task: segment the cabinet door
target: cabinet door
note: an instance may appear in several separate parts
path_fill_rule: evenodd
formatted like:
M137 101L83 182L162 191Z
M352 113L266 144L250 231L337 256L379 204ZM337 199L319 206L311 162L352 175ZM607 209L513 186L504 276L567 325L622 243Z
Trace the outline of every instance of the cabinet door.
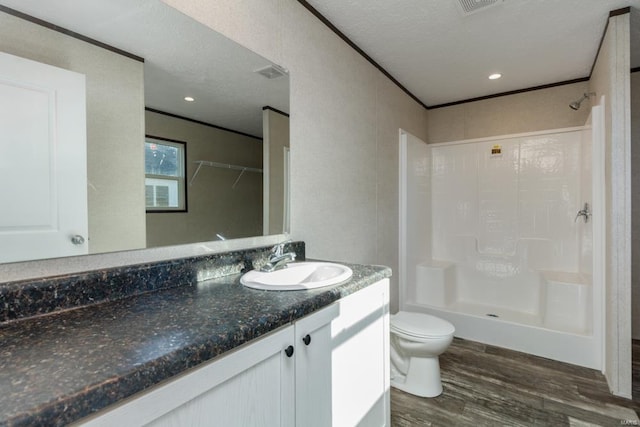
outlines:
M388 278L343 299L338 302L340 313L339 317L332 322L331 330L332 334L332 417L334 426L390 426L389 362L389 349Z
M331 352L331 321L338 316L338 304L334 304L299 320L295 324L296 372L296 426L315 427L331 426L332 419Z
M293 343L294 326L289 326L232 352L228 355L189 372L163 385L137 395L113 409L84 423L89 426L136 426L140 425L159 426L252 426L293 426L295 421L294 371L295 367L294 357L288 357L283 350Z

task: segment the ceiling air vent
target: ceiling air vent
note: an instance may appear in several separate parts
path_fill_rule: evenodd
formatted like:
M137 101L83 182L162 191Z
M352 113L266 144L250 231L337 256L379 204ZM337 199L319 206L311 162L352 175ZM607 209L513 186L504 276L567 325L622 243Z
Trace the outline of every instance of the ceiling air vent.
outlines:
M273 79L284 76L288 74L287 70L279 66L273 64L266 67L256 70L255 72L269 79Z
M504 0L457 0L456 3L458 4L461 11L463 15L467 16L488 9L488 8L502 4Z

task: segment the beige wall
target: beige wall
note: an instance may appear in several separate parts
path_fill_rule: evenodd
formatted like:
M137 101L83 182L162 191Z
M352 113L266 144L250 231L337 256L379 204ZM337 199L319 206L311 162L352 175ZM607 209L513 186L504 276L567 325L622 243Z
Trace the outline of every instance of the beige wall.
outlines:
M143 67L142 63L26 21L0 12L0 51L81 73L86 76L87 112L87 139L89 246L90 254L117 250L143 248L145 244L144 192L143 169L144 106Z
M640 72L631 73L631 168L632 180L631 184L632 192L632 319L633 323L632 328L632 334L634 339L640 339Z
M218 233L229 239L243 237L262 235L262 174L253 172L245 172L234 187L233 186L241 171L203 166L190 186L189 182L197 167L196 160L203 160L262 169L262 140L200 124L164 115L146 111L146 133L150 135L185 142L187 155L186 166L188 212L160 213L147 213L147 247L154 247L215 240Z
M199 0L165 0L170 4L259 54L289 69L291 78L291 170L292 238L307 242L307 256L315 258L390 265L397 272L398 260L398 161L399 127L426 140L426 111L392 83L296 1L286 0L222 0L214 2ZM397 308L397 275L392 280L392 311Z
M284 149L289 147L289 117L269 109L263 109L263 117L264 159L268 161L268 166L265 170L265 179L263 183L265 190L264 194L268 194L268 200L265 204L264 227L264 235L281 234L286 231L284 225L285 203L285 174Z
M596 93L596 102L604 106L605 116L605 170L606 218L605 302L605 374L613 393L631 398L631 266L630 181L630 135L629 28L629 14L611 17L590 82L590 90Z
M584 126L590 110L588 101L583 102L582 107L577 112L568 107L570 103L580 98L589 88L589 82L571 84L483 100L447 107L432 109L428 111L428 143L435 143L502 135L578 126Z

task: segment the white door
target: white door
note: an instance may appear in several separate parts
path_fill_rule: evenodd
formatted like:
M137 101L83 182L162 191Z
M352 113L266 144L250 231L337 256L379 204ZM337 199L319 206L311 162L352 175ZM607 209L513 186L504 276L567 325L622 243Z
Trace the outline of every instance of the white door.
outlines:
M85 76L80 74L0 52L0 262L8 262L84 254L88 253L88 233L86 178L86 131Z

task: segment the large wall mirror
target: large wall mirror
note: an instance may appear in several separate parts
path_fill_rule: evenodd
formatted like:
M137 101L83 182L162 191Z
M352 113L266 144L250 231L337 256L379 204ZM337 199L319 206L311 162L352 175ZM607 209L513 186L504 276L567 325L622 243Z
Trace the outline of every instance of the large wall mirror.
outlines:
M288 229L289 79L287 71L184 15L159 0L0 0L0 61L0 90L6 103L0 106L1 112L28 111L18 118L0 120L0 174L4 205L13 207L0 213L0 263L109 252L286 233ZM61 202L61 181L54 173L65 173L81 161L60 160L58 150L79 153L86 149L83 177L64 180L81 182L86 194L71 198L86 207L84 229L80 218L58 238L42 244L32 238L53 233L70 203ZM34 66L37 78L54 75L53 68L82 76L86 117L73 116L68 112L55 110L67 95L52 89L39 98L38 91L49 83L20 81ZM83 147L75 149L64 148L68 138L51 132L70 126L85 126ZM30 123L36 109L44 121L41 132ZM24 138L36 138L39 131L45 144L19 145ZM33 98L42 100L42 107L32 108ZM2 70L14 69L13 77ZM18 236L23 233L31 235L26 240Z

